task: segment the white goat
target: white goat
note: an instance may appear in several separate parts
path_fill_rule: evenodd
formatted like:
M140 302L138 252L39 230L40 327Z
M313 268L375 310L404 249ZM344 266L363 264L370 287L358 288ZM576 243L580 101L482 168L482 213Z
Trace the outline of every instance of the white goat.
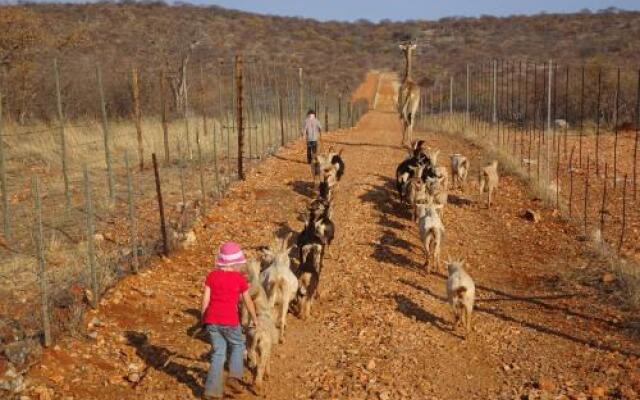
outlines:
M298 282L295 275L291 270L290 265L290 259L288 254L291 249L286 246L291 233L285 237L281 239L276 237L275 244L263 250L266 260L272 260L269 266L260 274L260 278L267 294L270 307L273 315L279 323L280 335L280 342L284 343L284 333L286 325L286 318L290 303L294 299L298 289Z
M278 333L269 303L264 289L260 283L260 261L253 260L241 267L241 272L247 275L249 283L249 293L254 303L256 309L256 313L260 324L258 329L254 326L249 326L249 316L245 306L242 306L242 323L247 329L247 352L249 365L255 369L254 381L253 383L256 388L260 388L263 383L264 377L269 375L269 361L273 347L278 343Z
M443 207L440 205L431 204L417 204L419 219L418 224L421 241L425 252L425 261L424 265L427 270L427 274L431 272L431 267L434 265L437 271L440 263L440 251L445 229L438 212L437 209Z
M468 159L464 156L460 154L452 154L451 157L451 168L452 182L453 188L459 187L460 189L464 191L464 187L470 167Z
M426 187L427 201L428 203L433 202L435 205L441 220L444 220L444 209L448 202L448 194L447 190L448 182L446 175L437 175L434 177L428 176L425 181ZM437 173L442 171L435 171Z
M466 272L463 267L463 262L455 261L449 261L447 264L448 271L447 290L448 300L452 308L454 316L454 329L462 324L468 334L471 329L471 317L474 305L475 297L475 285L472 279Z
M498 167L498 162L494 160L492 163L482 169L480 173L480 181L479 188L480 194L487 192L488 194L488 199L487 203L489 208L490 208L492 200L493 191L497 188L499 182Z

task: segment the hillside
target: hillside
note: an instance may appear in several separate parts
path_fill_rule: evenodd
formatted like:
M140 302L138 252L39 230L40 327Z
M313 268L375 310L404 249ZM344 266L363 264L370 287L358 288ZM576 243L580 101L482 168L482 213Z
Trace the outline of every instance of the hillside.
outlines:
M308 19L256 15L212 6L204 7L182 4L171 7L160 2L140 4L128 2L119 4L108 3L88 4L39 4L3 7L0 16L0 62L3 92L9 93L6 106L11 115L22 114L34 119L50 117L51 107L42 106L52 100L51 64L54 57L60 59L64 74L73 76L77 87L72 96L78 103L69 107L78 113L87 101L82 93L93 89L93 64L98 61L115 75L107 80L107 92L126 96L128 89L124 76L132 65L139 67L143 75L165 67L176 70L189 45L194 43L190 66L217 64L220 59L229 59L237 51L263 59L305 67L308 82L320 87L326 82L336 91L351 91L369 69L375 68L400 70L403 59L395 44L406 35L417 37L424 43L417 54L416 75L426 85L453 66L459 68L467 62L496 57L527 58L545 60L551 57L567 62L625 63L634 66L640 63L640 12L611 12L500 18L449 18L438 21L382 22L374 24L363 20L354 23L320 22Z

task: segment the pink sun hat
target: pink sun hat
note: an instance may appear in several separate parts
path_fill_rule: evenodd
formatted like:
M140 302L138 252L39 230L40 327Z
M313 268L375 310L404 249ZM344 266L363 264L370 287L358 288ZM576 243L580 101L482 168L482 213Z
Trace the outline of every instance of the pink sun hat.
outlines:
M216 263L218 266L225 267L246 263L247 261L243 252L239 244L232 241L228 241L221 245L216 259Z

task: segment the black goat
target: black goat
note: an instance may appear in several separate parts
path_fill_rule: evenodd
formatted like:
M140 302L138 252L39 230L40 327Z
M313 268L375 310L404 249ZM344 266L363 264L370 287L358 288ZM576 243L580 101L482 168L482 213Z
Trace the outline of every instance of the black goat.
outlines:
M337 154L333 155L331 159L331 164L335 167L336 171L336 178L339 182L340 181L342 176L343 176L345 169L345 164L341 156L342 152L342 150Z

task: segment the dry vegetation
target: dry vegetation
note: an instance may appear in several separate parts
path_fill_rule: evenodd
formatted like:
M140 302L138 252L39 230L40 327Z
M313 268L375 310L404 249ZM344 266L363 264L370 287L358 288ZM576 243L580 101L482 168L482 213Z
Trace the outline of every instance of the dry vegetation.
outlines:
M95 115L93 65L99 60L105 72L106 91L114 113L128 115L129 89L124 78L134 65L142 70L142 103L148 111L157 109L156 75L161 67L175 73L190 44L197 43L191 62L192 66L216 64L219 59L229 60L237 50L265 59L304 66L310 83L320 87L327 83L336 90L351 91L372 67L400 70L402 61L395 43L404 36L430 37L430 44L420 49L416 61L416 77L424 84L430 84L441 75L460 72L466 62L496 57L539 60L553 58L576 64L584 62L603 65L611 63L633 65L640 62L640 12L606 12L559 15L465 18L450 17L439 21L379 22L358 21L354 23L322 22L307 19L257 15L214 7L202 7L183 4L172 6L159 2L136 4L124 3L71 4L37 4L2 8L0 15L0 81L5 93L8 114L23 121L52 118L55 114L54 86L51 76L52 58L60 58L63 86L69 94L65 109L78 116Z

